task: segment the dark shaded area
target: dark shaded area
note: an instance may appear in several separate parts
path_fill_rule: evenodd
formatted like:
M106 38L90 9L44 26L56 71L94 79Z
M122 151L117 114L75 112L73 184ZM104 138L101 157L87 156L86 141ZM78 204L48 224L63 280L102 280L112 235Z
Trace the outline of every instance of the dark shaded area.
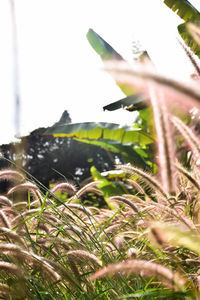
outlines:
M83 143L77 141L72 138L54 138L50 136L43 136L42 134L47 128L39 128L31 132L29 136L22 137L20 143L12 143L0 146L0 150L4 157L16 163L33 176L40 182L47 187L49 186L49 182L53 180L57 181L65 178L73 181L79 183L90 176L90 167L94 164L99 171L106 171L114 168L115 159L118 158L120 159L120 155L109 152L97 146ZM71 118L66 110L62 115L58 123L62 124L71 122ZM4 159L1 159L0 164L1 169L12 165Z

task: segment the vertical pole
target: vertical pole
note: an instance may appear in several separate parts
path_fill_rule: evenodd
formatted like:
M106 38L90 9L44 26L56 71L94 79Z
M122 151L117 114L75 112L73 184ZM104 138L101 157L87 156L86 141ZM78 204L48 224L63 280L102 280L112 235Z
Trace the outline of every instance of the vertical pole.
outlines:
M12 37L13 47L13 79L14 99L14 119L15 135L16 137L20 137L20 98L19 79L19 65L18 48L17 29L16 17L15 8L15 4L14 0L9 0L10 4L11 14Z

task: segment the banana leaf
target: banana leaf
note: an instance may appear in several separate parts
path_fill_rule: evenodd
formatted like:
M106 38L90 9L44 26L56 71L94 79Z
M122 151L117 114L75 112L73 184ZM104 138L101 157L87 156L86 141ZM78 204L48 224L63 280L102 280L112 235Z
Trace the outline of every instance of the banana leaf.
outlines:
M130 110L133 111L137 110L138 111L147 107L147 103L146 102L147 97L145 94L139 93L137 93L122 99L109 104L103 107L103 110L114 111L121 108L125 108L130 111Z
M96 52L96 53L100 55L100 56L103 61L110 60L116 60L125 61L121 55L116 51L99 35L92 29L89 29L87 35L86 35L88 40L90 44ZM117 84L125 95L128 96L129 96L136 93L138 89L134 89L132 86L131 88L125 84L119 83L121 84Z
M117 52L99 35L92 29L89 29L88 33L87 34L87 38L90 44L93 48L100 56L102 59L103 60L109 60L113 59L118 60L124 60L122 56Z
M123 144L117 141L107 140L97 140L79 139L75 139L75 140L89 144L96 145L115 153L120 153L124 162L130 163L140 168L147 170L151 169L146 161L146 159L148 156L144 150L143 152L141 148L139 152L138 149L135 149L133 144Z
M74 137L84 139L98 140L105 139L111 140L118 141L122 143L138 143L143 145L150 144L154 141L151 136L140 129L127 126L122 126L118 124L112 123L98 122L100 123L92 122L86 122L84 123L62 124L55 124L51 127L47 128L43 135L51 135L55 137Z
M191 20L193 20L200 21L200 13L189 1L185 0L164 0L164 3L171 9L175 12L176 12L179 17L186 21Z

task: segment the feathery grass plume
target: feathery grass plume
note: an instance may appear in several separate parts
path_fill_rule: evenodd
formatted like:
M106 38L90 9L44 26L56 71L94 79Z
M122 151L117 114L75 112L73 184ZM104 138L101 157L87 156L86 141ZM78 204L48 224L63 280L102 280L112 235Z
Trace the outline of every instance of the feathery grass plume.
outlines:
M43 272L48 273L50 279L57 281L61 279L60 275L56 272L54 268L47 262L46 262L44 258L33 253L27 252L29 251L22 250L21 253L25 256L23 257L29 260L30 259L34 265L42 267L41 268Z
M73 262L82 263L86 264L88 262L92 263L94 266L98 266L98 267L102 266L102 262L93 254L92 255L89 251L79 250L70 250L72 251L67 251L66 256L67 254L68 259L73 259Z
M174 116L172 116L171 119L172 123L181 134L184 137L185 141L188 145L194 156L194 158L195 164L199 159L200 161L200 140L198 136L193 132L193 130L186 125L178 118Z
M36 207L34 206L40 206L41 204L40 200L38 199L36 200L34 200L34 201L30 203L30 208L33 209Z
M43 223L40 222L39 226L39 230L40 229L44 231L48 234L50 233L49 230L48 226Z
M44 243L48 242L53 243L59 246L61 246L65 249L69 250L72 245L73 247L74 242L73 240L60 238L50 236L49 238L47 235L47 237L39 239L38 240L37 242L40 243Z
M113 241L115 245L118 249L121 249L122 248L124 244L124 240L123 236L115 236Z
M78 286L79 286L79 284L77 280L69 270L69 269L64 268L61 264L46 258L44 258L45 263L46 262L54 268L57 272L58 273L63 277L61 278L64 278L73 285ZM78 276L80 275L78 272Z
M113 197L109 197L108 200L109 201L115 201L124 203L130 206L133 210L135 212L136 212L138 215L139 211L135 204L131 201L125 197L121 196L111 196Z
M156 263L151 262L143 260L127 260L120 263L109 265L105 268L98 271L92 276L92 280L105 277L107 276L111 276L116 275L120 273L124 275L127 274L139 274L140 276L144 276L150 278L154 277L154 276L160 280L161 284L177 291L180 290L185 290L185 288L187 281L183 278L177 273L174 272L168 268L163 266Z
M14 207L3 207L1 210L7 214L9 216L13 218L14 217L18 216L18 212L17 211L12 208Z
M191 230L196 230L196 228L193 223L190 219L183 216L179 214L176 210L165 205L159 203L155 203L154 205L154 209L156 208L160 209L163 215L168 214L172 215L173 216L178 220L182 222L187 227Z
M200 250L199 246L200 242L200 235L193 231L187 231L182 227L176 225L172 225L167 223L160 223L157 222L151 226L151 231L153 228L154 232L159 233L159 237L160 241L164 241L162 242L167 244L180 247L184 247L196 253L196 254L200 255Z
M194 57L194 55L189 48L189 46L188 48L185 43L184 45L179 39L178 41L179 43L182 47L186 54L193 66L197 74L200 75L200 68Z
M23 274L21 268L16 265L12 263L0 261L0 269L1 271L5 271L8 275L8 273L15 276L19 277L23 277Z
M73 232L76 234L82 234L83 236L84 232L83 234L83 229L82 229L78 226L70 224L66 225L63 227L63 229L64 231Z
M29 190L35 192L38 190L38 187L34 184L30 182L27 182L17 185L10 189L9 190L7 194L9 195L15 192L24 191L25 191Z
M136 181L129 179L125 179L127 183L128 183L132 186L142 194L145 194L146 195L145 191L143 189L140 184L139 185Z
M15 170L11 169L5 169L0 171L0 180L11 180L15 182L20 182L24 180L25 179L23 175L19 172Z
M0 211L0 219L4 227L5 227L9 229L11 229L11 224L4 212L1 210Z
M63 221L59 219L55 216L54 216L52 212L48 211L43 211L42 214L42 219L47 220L53 222L52 224L60 225L64 224L61 222ZM37 217L35 215L35 218L37 218L40 216L38 214Z
M155 85L162 89L163 95L167 97L171 107L175 104L179 104L182 109L189 109L195 106L200 106L200 89L198 84L193 81L189 83L176 81L176 80L162 76L149 69L145 69L143 65L135 65L135 69L134 69L124 61L106 61L106 66L105 70L109 72L113 77L117 83L121 83L125 84L131 88L134 88L134 91L137 88L142 92L150 96L149 93L149 84L153 83Z
M74 195L76 193L77 189L75 185L67 181L62 181L64 182L59 182L55 185L50 190L51 193L55 193L57 191L64 191L68 193L70 195Z
M58 208L62 209L62 208L66 209L68 206L70 209L74 209L79 210L90 216L92 216L92 213L89 208L87 208L84 206L80 204L71 203L67 203L65 206L61 206Z
M159 181L156 180L153 175L146 172L138 168L134 167L129 164L125 165L117 165L116 168L119 169L120 169L129 174L136 174L141 177L141 178L146 184L157 192L160 192L165 198L169 198L168 197L161 185Z
M65 220L66 222L66 217L70 219L71 221L76 222L75 216L71 213L68 211L67 205L63 206L60 206L59 209L61 210L64 215Z
M187 169L182 166L180 166L182 165L178 163L177 162L176 167L178 171L179 172L187 178L199 191L200 189L200 184L196 178L194 178L194 177Z
M153 109L154 116L154 120L156 131L157 138L158 156L158 168L162 186L166 194L174 194L176 190L176 182L174 161L175 153L173 145L172 136L169 119L169 114L166 106L164 97L161 91L155 89L155 87L151 85L149 88L150 90L150 97Z
M38 218L41 211L40 207L35 209L31 209L22 213L22 214L16 216L12 221L12 225L13 227L19 225L17 224L22 225L19 223L23 223L27 217L32 216L32 218ZM51 211L48 211L46 210L42 212L42 216L54 222L54 223L59 224L61 225L61 221L54 216Z
M9 243L0 243L0 253L4 253L4 254L8 253L12 253L13 255L13 252L15 256L16 255L20 254L23 250L22 248L15 244ZM21 253L21 255L23 259L23 255Z
M150 229L149 234L150 240L154 242L155 242L156 246L163 246L161 247L167 246L168 239L166 235L164 234L163 233L160 229L152 226Z
M101 240L102 239L106 239L104 238L112 236L115 234L122 228L124 224L122 223L124 222L120 222L116 224L114 224L109 226L105 229L103 231L100 235Z
M97 185L102 183L102 181L95 181L91 182L82 187L79 191L76 191L78 192L67 201L69 202L77 198L80 198L83 194L92 190L93 191L94 191L94 187L97 186Z
M25 245L23 240L21 238L16 232L12 231L8 228L4 227L0 227L0 237L3 237L8 238L14 242L16 243L24 246Z
M21 201L23 202L18 202L14 204L13 205L12 207L17 210L20 211L25 210L27 206L27 202L25 202Z
M0 204L6 206L11 207L12 206L12 202L8 197L1 195L0 196Z
M132 247L127 250L127 255L128 257L133 259L134 257L135 259L138 253L138 250L135 248Z

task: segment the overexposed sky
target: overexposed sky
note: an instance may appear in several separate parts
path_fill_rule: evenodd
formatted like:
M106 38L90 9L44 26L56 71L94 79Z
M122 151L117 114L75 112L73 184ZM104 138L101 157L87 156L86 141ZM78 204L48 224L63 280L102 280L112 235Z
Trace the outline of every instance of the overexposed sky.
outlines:
M86 34L89 28L93 28L123 56L128 60L132 61L132 41L137 38L147 50L160 71L170 76L186 79L192 70L183 51L176 40L177 35L176 26L182 21L159 0L78 0L15 0L18 38L20 91L21 99L21 134L25 135L38 127L49 126L58 121L63 111L67 109L72 117L73 122L94 121L104 121L118 123L127 121L130 125L133 115L127 111L110 112L103 112L102 107L125 96L122 93L109 75L102 71L102 62L87 41ZM1 103L0 132L0 144L9 142L14 139L14 109L13 86L13 59L11 21L9 0L0 0L0 99ZM198 9L199 1L192 1Z

